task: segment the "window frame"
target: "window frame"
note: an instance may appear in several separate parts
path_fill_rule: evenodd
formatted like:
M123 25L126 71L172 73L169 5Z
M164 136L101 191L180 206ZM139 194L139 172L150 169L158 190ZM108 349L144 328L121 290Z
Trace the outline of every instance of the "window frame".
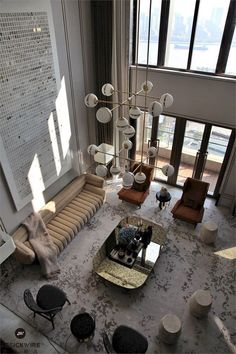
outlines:
M236 79L236 74L232 75L225 73L230 50L234 33L236 30L236 0L230 0L224 28L220 45L218 57L215 72L210 72L191 69L191 64L196 30L200 4L201 0L196 0L193 18L190 43L187 63L187 67L186 69L168 66L164 65L165 60L166 46L168 27L170 4L171 0L162 0L161 7L160 22L159 39L158 48L157 65L147 64L150 68L164 69L166 70L184 72L202 75ZM137 29L137 24L139 20L138 15L139 0L133 0L134 4L133 8L134 12L133 32L132 59L132 64L142 67L146 67L147 65L138 63L138 57L134 57L136 52L138 36Z

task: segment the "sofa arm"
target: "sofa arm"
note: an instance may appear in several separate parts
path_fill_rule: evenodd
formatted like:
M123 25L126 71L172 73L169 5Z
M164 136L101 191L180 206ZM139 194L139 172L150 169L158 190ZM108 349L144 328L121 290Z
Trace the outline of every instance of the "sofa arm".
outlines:
M19 241L15 241L16 248L14 253L14 257L22 264L32 264L35 260L36 256L34 251L25 245L24 244L23 242Z
M99 188L103 188L104 186L104 178L101 177L96 175L91 174L87 173L89 174L84 174L86 181L86 183L93 185Z
M103 201L105 198L105 190L95 186L88 183L87 182L84 188L84 190L87 190L98 195L102 197Z

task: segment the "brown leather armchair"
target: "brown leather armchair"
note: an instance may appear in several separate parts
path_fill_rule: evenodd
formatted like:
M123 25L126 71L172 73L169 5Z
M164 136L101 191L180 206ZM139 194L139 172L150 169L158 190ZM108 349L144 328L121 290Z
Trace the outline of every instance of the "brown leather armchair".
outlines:
M196 179L191 178L187 178L184 184L183 189L183 193L181 199L177 201L171 212L172 212L174 218L177 218L196 225L201 222L203 217L204 211L204 206L203 208L204 203L209 187L209 183L204 182Z
M137 205L141 207L141 205L145 200L149 194L149 190L150 184L153 178L153 174L154 168L152 167L143 165L142 167L142 171L146 176L146 181L142 184L137 184L135 181L131 189L127 189L123 188L118 192L119 199L124 200L130 203ZM139 163L135 163L132 168L131 171L135 171L135 173L140 171L140 165Z

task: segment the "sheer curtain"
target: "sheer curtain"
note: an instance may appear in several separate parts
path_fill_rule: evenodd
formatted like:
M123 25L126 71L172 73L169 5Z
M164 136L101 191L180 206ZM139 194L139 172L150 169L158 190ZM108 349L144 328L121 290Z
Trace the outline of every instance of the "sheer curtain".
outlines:
M130 1L126 0L113 0L103 1L91 0L91 8L94 42L94 56L96 83L96 90L95 94L100 98L105 99L101 94L101 86L106 83L111 83L117 91L110 99L115 102L121 102L128 98L129 84L129 57ZM122 141L120 135L116 128L116 121L119 115L129 118L127 105L123 108L117 109L113 111L113 118L111 122L105 124L101 124L96 119L97 143L106 143L116 145L116 153L118 153ZM107 105L110 109L114 107L108 104ZM106 105L103 103L98 108Z
M130 29L130 1L124 0L118 0L120 1L113 0L113 15L112 38L112 83L114 88L118 90L113 96L113 100L116 102L121 102L128 98L129 86L129 61ZM117 154L121 146L122 140L122 135L116 128L116 121L119 116L123 116L128 119L129 115L129 110L127 106L124 106L120 108L113 111L113 124L114 128L113 135L113 143L116 148L116 152Z

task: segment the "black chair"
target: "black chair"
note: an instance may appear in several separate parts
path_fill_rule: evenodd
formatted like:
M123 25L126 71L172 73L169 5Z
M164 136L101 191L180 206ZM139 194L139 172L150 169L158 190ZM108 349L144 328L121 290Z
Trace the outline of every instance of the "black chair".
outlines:
M30 310L34 312L34 318L36 314L37 314L43 317L48 320L52 323L53 329L55 328L54 323L54 318L57 313L61 311L66 301L70 304L70 303L66 296L66 294L60 289L55 286L49 285L45 285L40 288L36 297L36 302L34 299L30 290L26 289L24 292L24 301L26 305Z
M146 353L148 346L148 342L145 336L144 336L140 333L134 329L127 326L121 326L117 327L113 334L112 339L112 344L108 336L104 331L103 336L103 342L107 353L130 353L128 354L137 353Z

